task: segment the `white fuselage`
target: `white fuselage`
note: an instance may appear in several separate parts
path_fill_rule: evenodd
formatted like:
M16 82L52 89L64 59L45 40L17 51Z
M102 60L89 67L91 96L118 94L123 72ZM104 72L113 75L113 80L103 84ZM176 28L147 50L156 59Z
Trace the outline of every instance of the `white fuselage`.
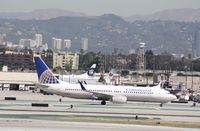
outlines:
M71 74L73 75L59 75L59 79L66 82L71 83L78 83L78 81L87 81L87 83L93 84L97 83L100 77L96 76L90 76L86 74L77 75Z
M175 99L176 99L176 97L165 90L160 88L159 86L149 87L142 87L126 86L122 86L102 85L84 85L87 90L87 91L82 90L80 85L78 84L73 84L62 82L59 84L46 84L44 85L49 87L47 88L40 87L41 89L50 93L52 93L66 97L76 98L81 99L98 99L94 94L95 92L109 95L116 96L125 96L127 99L127 101L132 101L151 102L166 103ZM94 93L89 93L92 92Z

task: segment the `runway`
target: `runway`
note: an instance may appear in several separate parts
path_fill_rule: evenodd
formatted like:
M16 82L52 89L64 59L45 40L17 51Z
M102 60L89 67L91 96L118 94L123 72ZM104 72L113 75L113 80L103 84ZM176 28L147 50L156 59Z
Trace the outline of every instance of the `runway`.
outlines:
M126 124L125 130L132 130L136 129L141 128L141 130L146 130L150 128L155 128L158 130L165 130L171 126L172 130L177 130L181 128L184 130L195 130L200 128L200 104L197 104L195 107L191 105L194 103L183 104L175 103L168 103L161 107L156 103L150 103L130 102L126 104L115 104L108 102L107 105L100 105L100 101L83 100L66 98L62 98L62 102L58 102L61 97L53 95L54 96L48 96L37 93L12 91L10 92L0 91L0 129L10 129L10 125L17 128L22 129L29 128L35 130L42 128L40 124L41 122L48 123L58 123L56 124L44 124L48 126L44 128L54 129L54 126L58 128L59 130L63 130L67 128L72 130L76 130L80 129L86 130L94 130L95 127L100 130L106 130L110 128L116 128L116 125L120 125L119 130ZM31 104L34 103L48 103L50 107L32 107ZM18 99L16 101L4 100L4 98L9 96L10 97L15 97ZM87 126L82 128L82 124L84 125L91 124L91 129ZM108 126L109 128L104 129L104 126L101 128L102 123ZM70 126L72 122L77 126ZM27 122L27 125L23 125L24 122ZM70 105L74 105L71 110Z
M187 130L194 131L199 131L199 129L190 128L174 127L159 126L143 125L137 125L123 124L103 123L98 123L78 122L60 122L50 121L30 120L12 120L4 122L0 119L0 129L4 131L32 131L45 130L43 129L50 131L81 131L79 130L86 131L112 131L110 130L119 131L139 131L137 130L143 131L147 131L152 130L157 131L155 130L162 131L189 131ZM23 123L19 125L19 123Z

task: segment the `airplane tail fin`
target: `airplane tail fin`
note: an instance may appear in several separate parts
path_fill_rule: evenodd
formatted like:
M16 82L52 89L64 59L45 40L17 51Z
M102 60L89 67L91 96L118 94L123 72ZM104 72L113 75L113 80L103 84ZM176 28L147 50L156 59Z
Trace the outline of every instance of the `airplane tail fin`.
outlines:
M93 64L86 73L87 73L88 76L93 76L95 72L96 66L96 64Z
M37 73L39 82L42 84L58 84L59 82L59 81L53 74L49 68L41 58L40 56L35 56L34 58L36 66Z

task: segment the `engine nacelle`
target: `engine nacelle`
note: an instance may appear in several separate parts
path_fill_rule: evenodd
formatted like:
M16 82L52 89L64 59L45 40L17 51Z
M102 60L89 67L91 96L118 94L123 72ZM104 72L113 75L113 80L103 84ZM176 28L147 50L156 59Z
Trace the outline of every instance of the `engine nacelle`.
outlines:
M112 102L118 104L122 104L127 102L127 97L125 96L113 96L112 98Z

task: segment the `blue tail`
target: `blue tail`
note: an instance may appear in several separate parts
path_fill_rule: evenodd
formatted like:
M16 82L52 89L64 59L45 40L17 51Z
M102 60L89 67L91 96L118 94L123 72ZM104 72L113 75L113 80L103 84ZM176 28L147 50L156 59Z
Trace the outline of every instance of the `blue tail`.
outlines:
M59 80L55 77L51 71L45 63L41 58L42 57L36 56L34 58L36 66L37 73L39 82L43 84L55 84L59 83Z

